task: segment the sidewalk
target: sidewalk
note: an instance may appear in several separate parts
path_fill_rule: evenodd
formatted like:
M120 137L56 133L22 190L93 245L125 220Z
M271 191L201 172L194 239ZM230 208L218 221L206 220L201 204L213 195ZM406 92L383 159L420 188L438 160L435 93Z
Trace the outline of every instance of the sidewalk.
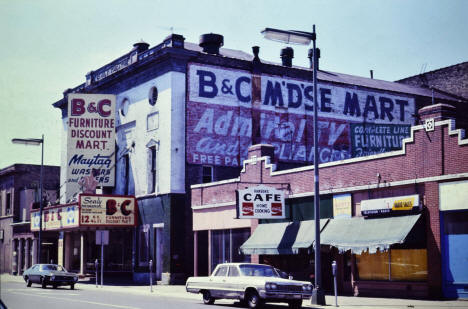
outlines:
M468 308L468 301L460 300L436 301L407 299L356 297L350 296L338 296L338 307L344 309L360 309L383 308L387 309L429 308L437 309L442 308ZM153 286L153 292L150 291L150 285L116 285L111 283L105 284L101 289L101 286L96 287L95 281L85 279L78 282L75 289L97 289L105 291L109 291L123 293L128 293L152 295L155 297L161 297L182 298L196 300L201 302L201 295L194 294L185 292L185 286L181 285L157 285ZM309 301L303 301L303 307L308 308L325 308L330 309L335 307L335 297L332 295L326 295L326 306L311 305ZM5 274L0 275L0 282L19 282L24 283L22 276L16 276Z

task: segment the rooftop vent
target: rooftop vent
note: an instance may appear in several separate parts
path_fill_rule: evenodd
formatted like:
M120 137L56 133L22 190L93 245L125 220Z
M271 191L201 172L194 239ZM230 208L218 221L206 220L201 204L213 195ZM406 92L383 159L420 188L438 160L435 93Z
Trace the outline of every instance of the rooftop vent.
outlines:
M292 60L294 56L294 52L293 48L289 47L288 47L281 49L281 54L280 54L282 61L282 65L284 66L291 67L292 65Z
M176 34L172 34L168 36L167 36L164 41L163 41L166 46L168 46L176 48L184 48L184 43L185 39L182 35Z
M308 56L308 57L310 61L310 68L313 69L313 49L309 49ZM317 54L317 71L319 68L319 60L321 56L320 55L320 49L318 48L316 48Z
M211 33L207 34L204 34L200 36L200 41L199 46L202 47L204 52L212 54L219 54L220 47L223 46L224 42L224 38L222 35Z
M138 53L144 52L144 51L148 50L148 49L150 45L142 40L141 41L134 44L133 45L135 51L136 49Z

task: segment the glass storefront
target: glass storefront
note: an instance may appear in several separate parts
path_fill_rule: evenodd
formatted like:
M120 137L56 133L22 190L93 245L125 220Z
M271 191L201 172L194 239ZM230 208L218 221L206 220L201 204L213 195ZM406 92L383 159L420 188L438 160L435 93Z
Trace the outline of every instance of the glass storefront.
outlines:
M230 262L249 262L251 258L247 255L242 255L239 251L240 246L249 238L250 234L250 228L243 228L241 229L237 229L215 230L211 231L211 263L212 271L219 263Z

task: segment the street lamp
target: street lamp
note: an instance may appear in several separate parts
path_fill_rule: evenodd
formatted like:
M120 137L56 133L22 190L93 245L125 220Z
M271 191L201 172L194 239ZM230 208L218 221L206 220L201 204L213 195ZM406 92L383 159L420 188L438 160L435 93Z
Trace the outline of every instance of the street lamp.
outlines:
M36 146L41 145L42 147L41 152L41 156L40 179L40 185L39 183L40 189L40 202L39 221L39 241L37 254L36 258L38 263L40 263L41 252L42 230L42 223L43 201L43 169L44 147L44 134L41 139L30 138L26 139L16 138L12 139L12 143L19 144L28 145L32 145Z
M313 136L314 144L314 182L315 186L314 191L314 207L315 229L315 285L311 301L314 304L321 305L325 305L325 297L324 292L321 286L321 269L320 246L320 214L319 173L318 150L318 120L317 87L317 60L316 36L315 25L313 25L313 32L293 31L289 30L289 31L270 28L266 28L261 32L266 39L290 44L307 45L312 41L313 45L313 89L314 107L313 128L314 132Z

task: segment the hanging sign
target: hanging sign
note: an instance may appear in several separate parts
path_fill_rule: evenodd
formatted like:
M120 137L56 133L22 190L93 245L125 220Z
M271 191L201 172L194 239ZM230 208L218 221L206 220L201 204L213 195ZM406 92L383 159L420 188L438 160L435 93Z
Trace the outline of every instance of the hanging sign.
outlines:
M238 218L247 219L281 219L285 218L284 195L283 191L274 188L261 185L262 186L253 187L237 191L237 210Z

